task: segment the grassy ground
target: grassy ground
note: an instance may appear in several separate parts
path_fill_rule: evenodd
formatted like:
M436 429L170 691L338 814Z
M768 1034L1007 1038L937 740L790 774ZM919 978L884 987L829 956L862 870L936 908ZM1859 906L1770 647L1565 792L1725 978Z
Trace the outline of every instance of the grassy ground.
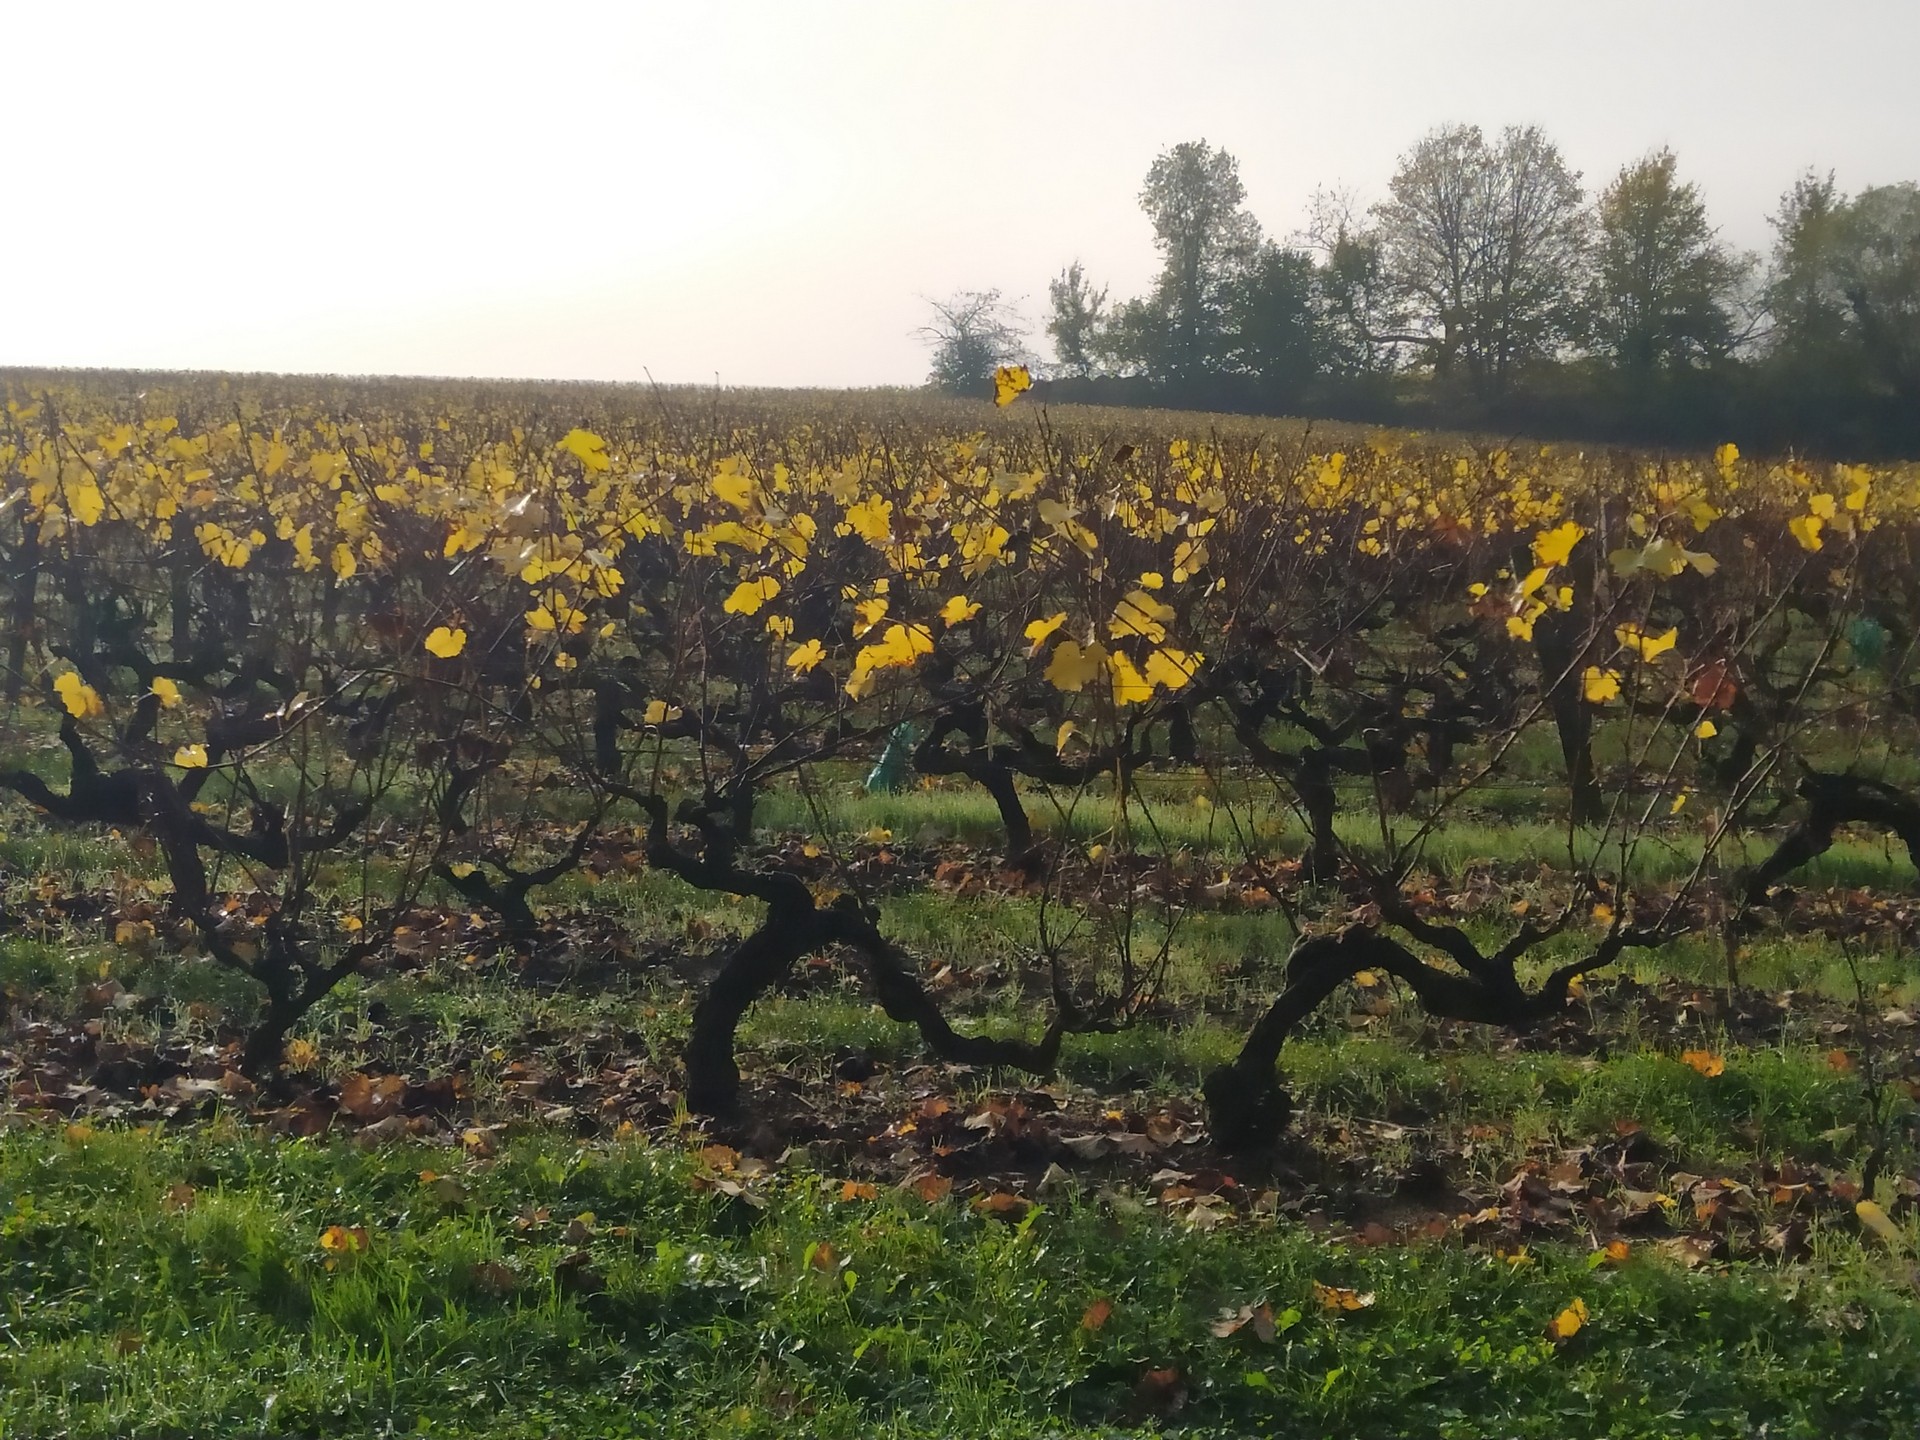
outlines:
M1659 1259L1554 1246L1502 1257L1443 1245L1364 1249L1266 1218L1201 1230L1119 1197L1063 1197L1002 1215L896 1192L851 1194L795 1157L771 1174L720 1187L697 1155L635 1143L581 1145L533 1135L482 1161L434 1146L273 1143L217 1125L182 1135L33 1130L0 1137L0 1259L7 1269L0 1423L15 1435L759 1435L1041 1437L1169 1425L1202 1434L1465 1436L1892 1435L1920 1425L1920 1322L1902 1266L1852 1243L1828 1246L1814 1268L1693 1273ZM1578 1300L1586 1318L1562 1340L1547 1331Z
M1258 1158L1212 1153L1194 1095L1274 990L1294 931L1280 908L1153 906L1141 933L1170 958L1154 1023L1070 1039L1052 1080L946 1070L874 1008L860 978L828 956L751 1012L740 1040L755 1105L747 1122L701 1126L677 1107L677 1057L700 979L757 909L613 863L548 890L549 932L532 956L463 916L387 967L342 987L298 1032L312 1056L275 1088L230 1086L220 1049L256 1000L243 981L165 945L116 937L116 917L152 898L153 862L123 840L55 831L13 808L0 815L0 979L11 1026L0 1059L13 1098L0 1114L0 1436L344 1434L1090 1437L1158 1430L1221 1436L1886 1436L1920 1425L1920 1171L1913 1131L1920 1063L1909 911L1859 900L1913 889L1906 856L1860 835L1799 876L1808 904L1747 939L1733 990L1717 938L1637 956L1537 1037L1433 1023L1391 986L1349 986L1286 1051L1297 1138ZM1045 923L1089 974L1110 961L1107 903L1093 893L1043 896L994 875L992 805L964 787L869 797L844 775L806 795L775 794L760 816L768 832L804 831L875 878L886 925L968 1026L1034 1033L1044 996L1033 961ZM1202 806L1170 784L1148 799L1172 866L1189 878L1298 849L1298 823L1233 796ZM1469 895L1477 872L1548 873L1569 854L1566 831L1492 810L1455 819L1428 850L1435 883ZM1640 860L1653 880L1691 868L1698 834L1679 821ZM1114 822L1098 795L1069 817L1033 805L1037 820L1091 847ZM350 1107L352 1085L392 1077L407 1101L392 1114ZM1483 937L1512 926L1507 889L1460 920ZM930 882L955 856L988 883L976 893ZM1862 1197L1894 1217L1885 1235L1857 1218Z

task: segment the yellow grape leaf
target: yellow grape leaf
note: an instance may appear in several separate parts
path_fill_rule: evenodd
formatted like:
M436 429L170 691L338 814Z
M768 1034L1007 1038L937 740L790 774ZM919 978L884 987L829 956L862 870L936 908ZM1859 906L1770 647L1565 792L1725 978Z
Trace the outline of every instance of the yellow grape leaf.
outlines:
M1175 618L1174 608L1157 600L1144 589L1136 589L1125 596L1115 607L1108 628L1110 639L1138 635L1157 645L1166 639L1165 623Z
M1203 658L1198 652L1185 652L1168 647L1154 650L1148 657L1145 667L1146 678L1155 685L1171 690L1181 689L1191 680Z
M763 576L756 579L740 582L723 604L724 612L750 616L758 612L766 602L778 596L782 589L778 580L770 576Z
M1856 1203L1855 1209L1857 1218L1884 1242L1890 1246L1900 1246L1904 1240L1904 1234L1880 1205L1870 1199L1864 1199Z
M467 632L462 628L452 628L443 625L434 628L423 641L425 650L438 658L449 659L461 654L467 642Z
M1356 1311L1371 1307L1375 1301L1375 1292L1358 1292L1350 1288L1329 1286L1317 1281L1313 1283L1313 1293L1316 1300L1325 1310L1336 1313Z
M611 469L611 462L606 453L606 441L599 436L582 428L574 428L560 441L557 447L574 455L586 469L593 471L605 471Z
M971 602L963 595L955 595L947 601L940 611L940 617L948 628L970 620L980 613L982 606L979 602Z
M1032 653L1037 653L1051 635L1067 621L1067 612L1058 612L1050 617L1032 622L1024 628L1024 636L1031 643Z
M854 607L857 617L853 626L853 634L855 638L860 638L877 625L888 613L890 601L883 597L875 597L856 602Z
M856 668L863 670L911 667L920 656L931 652L934 648L930 632L922 625L904 625L896 623L888 626L880 642L863 647L856 657Z
M1571 1339L1586 1323L1589 1317L1588 1309L1580 1298L1575 1298L1550 1322L1547 1334L1556 1344Z
M1689 792L1683 790L1677 793L1670 806L1670 815L1676 815L1688 804Z
M209 763L208 752L204 744L189 744L178 747L173 757L173 764L179 768L188 769L206 768Z
M1056 738L1056 754L1063 754L1068 744L1079 732L1078 723L1072 720L1067 720L1058 727Z
M1677 628L1671 628L1658 636L1646 634L1635 625L1630 624L1616 628L1616 637L1621 646L1636 653L1643 660L1650 661L1674 648L1677 641Z
M1789 531L1802 548L1810 552L1818 551L1824 547L1821 535L1824 523L1817 515L1810 514L1792 519L1788 524Z
M1836 499L1831 493L1821 492L1809 497L1808 504L1810 513L1824 520L1833 520L1836 512Z
M799 673L809 672L824 660L826 652L819 639L813 638L792 650L785 660L785 665Z
M1706 1050L1691 1049L1683 1052L1680 1057L1681 1061L1705 1077L1711 1078L1721 1075L1725 1069L1724 1058Z
M337 578L343 581L351 578L357 572L358 562L350 546L343 542L334 545L331 556L331 567Z
M365 1227L346 1227L335 1224L325 1228L319 1238L319 1245L324 1250L337 1253L356 1254L367 1249L371 1239Z
M1061 642L1055 649L1043 675L1058 690L1065 692L1079 692L1100 673L1106 656L1101 646L1094 644L1084 648L1070 638Z
M1141 588L1152 591L1161 590L1165 585L1165 577L1159 572L1148 571L1141 574L1139 581Z
M1644 572L1663 578L1670 578L1685 569L1693 552L1688 552L1680 545L1663 537L1657 537L1641 549L1624 548L1610 552L1609 563L1615 573L1627 579L1637 572Z
M1541 566L1552 567L1566 563L1574 546L1589 532L1575 521L1567 521L1552 529L1538 533L1534 538L1532 549L1536 563Z
M85 719L97 716L104 712L104 706L97 692L75 672L66 672L56 677L53 683L55 689L67 711L76 719Z
M754 484L750 477L730 469L723 469L712 478L711 487L715 495L725 503L744 513L752 507Z
M1117 650L1108 654L1107 663L1110 674L1114 703L1122 706L1146 702L1151 699L1154 687L1152 683L1142 675L1125 653Z
M318 1048L311 1040L296 1038L287 1041L284 1047L283 1053L286 1064L295 1071L304 1071L312 1068L319 1061L320 1053Z
M663 725L681 717L683 713L682 707L670 707L665 701L658 699L651 699L643 711L643 723L650 725Z
M167 709L177 708L183 701L177 684L167 677L156 677L151 684L151 691L159 698L162 708Z
M1003 407L1011 403L1017 396L1031 388L1032 381L1029 369L1023 365L997 367L994 376L996 406Z
M1619 675L1611 669L1604 670L1590 665L1583 673L1583 693L1586 700L1596 705L1608 703L1620 695Z
M449 864L447 868L449 873L457 879L464 879L477 872L478 866L471 862L462 861Z
M892 536L891 518L893 507L890 501L876 495L849 506L845 512L845 521L855 533L872 545L884 545Z
M91 527L99 521L104 513L105 503L102 493L93 478L86 478L75 484L68 484L66 493L69 508L73 516L82 526Z

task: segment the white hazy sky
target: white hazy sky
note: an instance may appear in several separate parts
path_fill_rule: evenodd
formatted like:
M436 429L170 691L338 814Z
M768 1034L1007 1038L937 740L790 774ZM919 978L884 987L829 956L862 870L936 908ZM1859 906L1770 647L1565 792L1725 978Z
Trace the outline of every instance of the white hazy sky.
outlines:
M1315 186L1340 183L1377 198L1402 150L1437 122L1540 123L1593 185L1648 148L1672 145L1730 239L1760 249L1776 199L1805 166L1833 167L1845 189L1920 177L1920 0L1425 0L945 3L677 0L672 4L311 3L269 0L234 5L0 0L8 133L0 205L0 363L369 372L842 385L918 382L923 296L997 286L1041 318L1047 277L1077 255L1120 296L1144 289L1155 267L1150 232L1134 198L1156 152L1201 137L1238 155L1252 208L1271 233L1293 231Z

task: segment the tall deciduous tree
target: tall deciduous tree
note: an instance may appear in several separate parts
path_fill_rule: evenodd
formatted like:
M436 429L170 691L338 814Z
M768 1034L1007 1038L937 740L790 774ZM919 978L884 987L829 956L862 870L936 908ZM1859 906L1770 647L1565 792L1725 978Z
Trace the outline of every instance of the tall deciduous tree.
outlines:
M1732 252L1716 238L1697 185L1677 182L1674 153L1665 148L1623 168L1598 199L1589 332L1593 349L1626 374L1645 376L1662 369L1695 365L1725 357L1740 337L1736 313L1740 287L1754 268L1752 258Z
M1082 263L1076 259L1049 283L1050 316L1045 327L1054 344L1057 362L1065 375L1081 377L1091 374L1097 363L1101 328L1106 318L1107 289L1094 287L1087 277Z
M955 392L977 391L991 385L996 367L1024 362L1030 358L1024 340L1026 325L1016 308L996 289L984 291L961 291L945 301L929 301L933 316L917 332L931 349L930 384Z
M1771 360L1776 374L1791 391L1898 408L1908 417L1902 433L1920 434L1911 417L1920 411L1920 187L1907 183L1868 188L1850 200L1839 192L1831 178L1808 175L1788 193L1774 222L1778 236L1766 296L1773 323Z
M1164 359L1169 378L1189 378L1220 367L1229 289L1258 253L1261 227L1244 207L1245 191L1234 156L1203 141L1179 143L1153 161L1139 199L1152 224L1163 264L1152 305L1165 322Z
M1309 254L1268 242L1260 246L1253 259L1228 286L1225 310L1229 335L1226 355L1232 370L1253 380L1267 401L1284 404L1294 402L1314 379L1320 363L1320 325L1316 311L1314 262Z
M1575 333L1589 225L1577 173L1570 170L1554 145L1536 127L1508 128L1490 145L1477 126L1449 126L1431 132L1402 157L1387 200L1375 209L1388 274L1404 298L1413 329L1407 338L1424 348L1440 376L1462 372L1478 393L1502 393L1527 360L1558 354Z

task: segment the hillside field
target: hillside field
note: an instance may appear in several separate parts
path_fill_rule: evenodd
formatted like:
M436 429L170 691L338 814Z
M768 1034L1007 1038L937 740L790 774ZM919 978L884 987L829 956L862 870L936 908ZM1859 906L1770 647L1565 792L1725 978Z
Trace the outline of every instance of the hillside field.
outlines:
M972 1436L1876 1437L1920 1430L1920 466L1641 452L1177 413L1041 405L1004 371L997 404L923 395L9 371L0 388L0 1436Z

